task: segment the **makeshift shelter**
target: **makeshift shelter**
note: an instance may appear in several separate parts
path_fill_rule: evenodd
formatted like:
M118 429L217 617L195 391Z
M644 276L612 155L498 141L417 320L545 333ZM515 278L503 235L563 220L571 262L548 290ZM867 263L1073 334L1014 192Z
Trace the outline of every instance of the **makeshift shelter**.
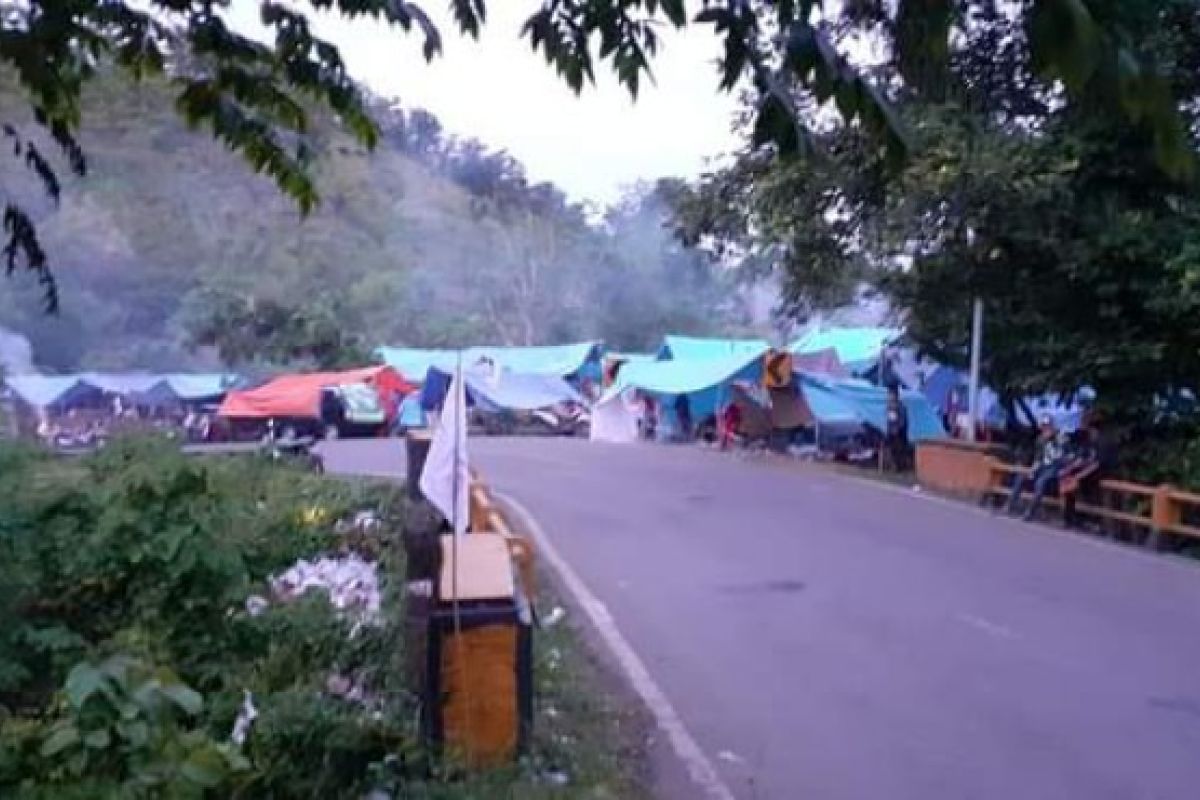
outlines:
M887 389L856 380L833 380L808 373L797 373L797 388L814 423L823 426L869 426L879 431L886 429ZM917 392L901 391L900 398L908 413L909 441L916 442L944 437L946 433L938 414L925 396Z
M83 381L77 376L14 375L5 378L4 382L20 401L31 408L61 411L74 407L99 406L103 404L103 392L97 387Z
M376 348L373 354L375 359L396 370L408 380L417 381L422 380L431 367L453 370L458 357L458 351L447 349L433 349L381 346Z
M488 361L517 375L534 375L586 379L597 382L601 379L601 343L596 340L571 344L542 346L483 346L468 348L463 364L477 364Z
M370 386L377 392L380 403L390 416L398 406L402 396L413 389L396 370L387 366L376 366L344 371L281 375L253 389L228 392L218 411L219 416L237 419L253 419L286 418L315 419L320 417L320 401L322 388L362 384Z
M126 373L86 372L78 376L81 381L95 387L108 394L113 394L131 398L139 396L149 391L161 380L160 376L142 372Z
M950 397L967 383L966 375L959 370L946 366L939 366L929 374L920 390L931 404L942 414L947 413L951 404ZM961 407L956 410L962 411L966 409Z
M634 363L646 363L655 361L657 357L653 354L618 352L610 351L604 355L603 362L602 385L606 388L612 384L620 370L625 364Z
M813 329L802 336L788 348L795 354L810 354L833 348L841 363L854 373L860 373L873 367L878 361L883 349L901 337L903 332L898 329L882 327L844 327L844 328Z
M723 357L632 363L626 365L620 372L615 383L607 389L593 411L591 438L595 441L627 442L636 439L636 407L623 396L633 389L664 399L687 396L693 421L697 422L714 413L722 403L732 400L730 385L735 381L760 382L762 369L762 357L766 351L765 344L755 349L748 349L740 355L728 355ZM660 430L669 430L672 422L664 414L660 419Z
M761 355L768 347L768 343L761 339L727 339L666 335L657 353L657 360L693 360L726 359L749 355Z
M772 430L776 427L773 420L772 406L762 404L750 385L743 382L734 382L731 386L731 400L738 408L740 412L741 422L739 433L750 439L765 439L770 437Z
M477 367L464 370L468 403L492 411L531 411L550 407L565 403L583 403L583 398L566 380L555 375L520 373L504 369ZM427 411L441 406L455 371L431 367L425 378L421 392L421 404Z
M374 352L375 357L407 376L417 379L426 376L431 368L452 373L460 357L465 368L469 369L483 365L496 365L517 374L552 376L562 378L585 378L595 381L600 381L601 344L595 341L561 345L537 346L480 346L467 348L461 351L449 349L424 349L380 346Z
M792 365L793 371L802 371L834 378L850 378L850 373L842 363L835 348L830 347L810 352L792 354Z

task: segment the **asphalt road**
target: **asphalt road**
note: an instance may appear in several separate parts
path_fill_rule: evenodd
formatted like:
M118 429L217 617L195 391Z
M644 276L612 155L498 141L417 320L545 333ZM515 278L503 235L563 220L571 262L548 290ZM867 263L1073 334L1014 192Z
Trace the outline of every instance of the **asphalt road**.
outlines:
M535 515L562 555L602 601L734 793L744 798L1080 800L1143 798L1191 800L1200 796L1200 569L1186 563L987 515L981 511L809 468L756 463L691 448L642 445L608 446L573 440L472 440L472 457L496 488L515 497ZM330 469L383 473L403 468L398 442L339 442L326 456Z

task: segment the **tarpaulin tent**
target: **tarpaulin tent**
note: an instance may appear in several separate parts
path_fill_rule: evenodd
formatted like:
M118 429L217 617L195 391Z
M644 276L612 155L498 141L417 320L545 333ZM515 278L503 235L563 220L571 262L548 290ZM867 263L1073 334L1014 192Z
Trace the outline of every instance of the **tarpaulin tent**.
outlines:
M385 365L344 371L281 375L254 389L228 392L217 413L222 417L242 419L293 418L320 418L320 396L322 388L355 384L365 384L375 388L383 408L391 413L398 407L401 397L413 389L396 370Z
M855 423L870 426L881 431L886 428L886 389L856 380L833 380L808 373L798 373L797 385L814 420L822 425ZM900 398L908 413L909 440L913 442L945 437L946 433L938 414L926 398L918 392L900 391Z
M160 376L147 373L123 373L87 372L79 375L80 380L107 393L131 397L145 393L161 380Z
M483 346L468 348L463 365L475 365L486 359L514 374L588 378L597 382L600 378L601 344L597 340L572 344L540 346Z
M460 356L465 369L470 369L485 364L497 365L517 374L562 377L583 377L599 381L601 343L592 341L562 345L534 346L480 346L467 348L463 350L406 348L385 346L376 348L374 356L414 380L423 378L432 367L444 372L452 372Z
M802 336L789 347L790 352L801 354L812 353L831 348L836 352L840 362L854 372L860 372L875 365L884 347L902 337L902 330L882 327L840 327L838 328L815 329Z
M725 359L747 355L761 355L768 347L768 342L760 339L726 339L694 337L675 335L666 335L657 355L658 360L692 360Z
M173 398L184 401L197 401L220 397L236 385L239 379L236 375L224 373L171 373L162 376L160 381L149 391L152 396L167 393Z
M434 349L381 346L375 349L373 357L396 370L407 379L413 381L421 381L431 367L453 370L458 357L458 351L446 349Z
M15 375L6 377L4 382L20 400L30 407L39 408L63 409L79 405L100 405L103 401L102 393L100 389L81 380L76 376Z
M490 410L528 411L546 408L569 402L582 403L583 397L562 378L554 375L518 373L505 369L475 367L471 369L464 369L468 403ZM454 371L431 367L425 378L421 394L421 404L428 411L440 406L449 387Z
M939 366L931 372L924 382L921 391L931 404L942 413L947 413L951 394L967 383L966 375L959 370L946 366ZM960 412L966 408L958 408Z
M629 422L621 417L634 412L623 396L632 389L663 397L687 396L693 421L698 421L715 412L720 402L732 400L730 386L735 381L757 382L761 379L762 361L767 346L763 345L738 355L711 358L629 363L622 368L615 383L604 392L593 414L592 439L599 441L628 441ZM668 429L671 423L665 415L659 419L660 430ZM598 415L605 420L597 424Z
M835 349L831 347L826 349L803 353L792 353L792 371L800 371L838 378L850 377L850 373L842 363Z

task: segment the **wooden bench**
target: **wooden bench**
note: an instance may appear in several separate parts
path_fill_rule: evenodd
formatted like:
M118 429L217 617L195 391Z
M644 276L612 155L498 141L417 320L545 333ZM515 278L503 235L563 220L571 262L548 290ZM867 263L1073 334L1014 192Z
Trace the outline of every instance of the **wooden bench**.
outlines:
M1103 533L1109 536L1131 531L1136 539L1144 539L1146 544L1157 547L1163 535L1180 536L1200 539L1200 495L1179 490L1167 485L1152 486L1114 479L1105 479L1099 482L1100 503L1075 501L1073 510L1077 515L1097 520ZM1014 476L1029 476L1030 468L1006 463L993 457L988 464L989 480L980 502L987 504L1007 500L1011 493L1011 482ZM1057 496L1047 496L1043 502L1050 509L1063 509L1065 500L1077 491L1082 475L1073 475L1061 480ZM1032 492L1026 491L1022 495L1029 498Z
M987 504L999 504L1007 501L1011 494L1012 480L1016 477L1027 478L1031 473L1031 468L1007 463L993 457L988 464L989 480L981 501ZM1046 507L1062 509L1064 494L1060 485L1056 493L1046 495L1042 502ZM1032 487L1022 492L1022 498L1031 502L1033 494Z

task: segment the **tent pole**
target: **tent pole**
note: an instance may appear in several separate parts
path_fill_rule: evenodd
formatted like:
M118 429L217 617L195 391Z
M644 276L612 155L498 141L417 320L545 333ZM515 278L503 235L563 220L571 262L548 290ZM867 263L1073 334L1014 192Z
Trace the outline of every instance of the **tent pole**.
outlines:
M983 341L983 316L984 312L982 299L977 296L973 302L971 347L970 360L968 410L969 424L967 434L968 441L975 442L979 418L979 404L981 360Z

